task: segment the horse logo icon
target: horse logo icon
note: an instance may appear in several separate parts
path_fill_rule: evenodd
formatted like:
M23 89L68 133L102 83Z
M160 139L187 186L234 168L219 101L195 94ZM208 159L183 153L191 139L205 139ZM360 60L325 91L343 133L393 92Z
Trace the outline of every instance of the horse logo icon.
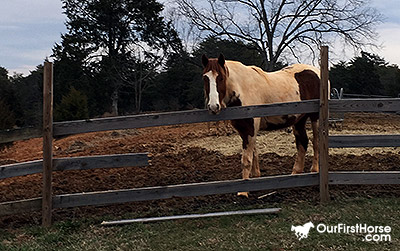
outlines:
M312 222L308 222L301 226L302 225L296 226L291 225L291 231L295 231L295 233L296 237L300 240L308 237L309 232L311 228L314 228L314 224Z

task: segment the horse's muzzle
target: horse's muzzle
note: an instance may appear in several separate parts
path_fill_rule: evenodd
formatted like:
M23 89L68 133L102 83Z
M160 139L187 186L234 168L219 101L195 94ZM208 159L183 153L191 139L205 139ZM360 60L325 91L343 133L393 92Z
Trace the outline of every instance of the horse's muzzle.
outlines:
M218 104L212 105L208 104L207 108L210 113L213 114L218 114L221 110L221 106Z

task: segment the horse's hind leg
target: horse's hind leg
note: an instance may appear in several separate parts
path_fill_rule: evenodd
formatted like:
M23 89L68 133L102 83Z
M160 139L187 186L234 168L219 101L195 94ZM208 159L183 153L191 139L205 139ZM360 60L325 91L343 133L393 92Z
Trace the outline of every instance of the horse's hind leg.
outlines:
M318 139L319 135L319 127L318 120L311 118L311 121L313 133L313 141L312 139L313 147L313 153L314 151L313 161L312 165L311 172L319 172L319 145Z
M251 172L251 177L260 177L261 173L260 174L259 160L257 147L255 147L253 153L253 160Z
M292 174L295 174L302 173L304 169L305 157L308 145L308 139L307 134L305 129L305 125L307 120L307 116L305 116L299 120L293 127L293 131L295 136L297 152L297 156L293 167Z

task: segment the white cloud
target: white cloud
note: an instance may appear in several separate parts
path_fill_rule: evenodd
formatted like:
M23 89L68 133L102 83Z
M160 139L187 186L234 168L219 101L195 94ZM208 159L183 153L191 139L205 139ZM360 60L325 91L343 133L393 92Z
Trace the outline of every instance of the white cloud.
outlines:
M32 70L36 69L36 65L20 65L20 66L16 68L8 69L10 77L11 76L15 74L23 74L25 76L29 75Z
M62 4L60 0L42 0L38 1L26 0L19 0L5 1L1 1L0 16L0 23L15 23L40 22L44 22L63 21L64 17L61 13L62 8Z
M0 24L0 31L5 31L16 30L20 29L20 26L16 25L4 25Z
M400 9L400 4L399 0L374 0L370 2L372 7L377 9L383 15L385 19L385 22L394 22L399 23L400 21L400 15L399 17Z
M42 0L38 1L26 0L19 0L7 1L1 0L0 17L0 65L8 69L11 75L13 72L22 73L25 75L29 74L30 70L34 70L36 66L42 63L45 57L51 55L53 45L61 40L60 34L66 30L64 23L65 17L62 13L62 5L60 0Z
M400 35L400 23L385 23L381 25L380 25L378 29L378 31L380 35L379 41L382 42L383 47L382 49L377 51L378 54L382 56L389 62L393 64L396 64L400 66L400 45L399 41Z

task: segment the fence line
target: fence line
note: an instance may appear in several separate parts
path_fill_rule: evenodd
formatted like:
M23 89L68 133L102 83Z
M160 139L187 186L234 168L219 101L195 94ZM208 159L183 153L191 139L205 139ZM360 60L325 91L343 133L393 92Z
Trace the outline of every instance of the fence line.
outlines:
M257 178L246 180L232 180L208 182L186 184L128 189L69 194L59 195L53 196L53 208L67 208L83 206L95 206L131 202L165 199L177 197L186 197L234 193L241 191L252 191L271 190L300 187L315 186L319 185L319 173L312 173L310 174L282 175ZM345 172L329 172L329 185L399 185L400 183L400 171L349 171ZM0 203L0 216L41 210L41 198L33 198L24 200Z
M237 119L255 117L271 116L291 114L301 111L304 113L319 112L319 100L310 100L306 101L272 104L267 105L236 107L232 107L222 110L220 114L216 115L209 114L207 110L196 110L137 115L74 121L58 122L54 122L54 132L53 136L59 136L99 131L140 128L180 124L185 124ZM329 100L329 111L333 113L336 112L396 112L400 111L400 98L391 98L389 99L361 99ZM42 129L38 128L24 128L10 130L0 131L0 143L4 143L33 138L42 137Z
M73 134L89 132L139 128L160 126L184 124L197 123L224 120L241 119L246 118L294 114L299 112L306 113L318 112L318 100L305 101L285 103L279 103L264 105L252 106L230 107L223 110L217 115L212 115L206 110L196 110L172 112L160 113L144 115L139 115L119 117L105 118L54 123L54 136L68 135Z
M83 206L104 205L140 201L166 199L176 197L185 197L211 195L230 193L236 193L242 191L253 191L299 187L319 185L319 181L317 172L312 174L282 175L257 178L246 180L233 180L206 182L153 187L149 187L129 189L105 191L80 193L59 195L53 196L53 208L66 208ZM41 206L39 202L42 198L36 198L23 201L0 203L0 215L3 215L15 212L17 208L19 212L40 210ZM13 207L14 202L17 205Z

